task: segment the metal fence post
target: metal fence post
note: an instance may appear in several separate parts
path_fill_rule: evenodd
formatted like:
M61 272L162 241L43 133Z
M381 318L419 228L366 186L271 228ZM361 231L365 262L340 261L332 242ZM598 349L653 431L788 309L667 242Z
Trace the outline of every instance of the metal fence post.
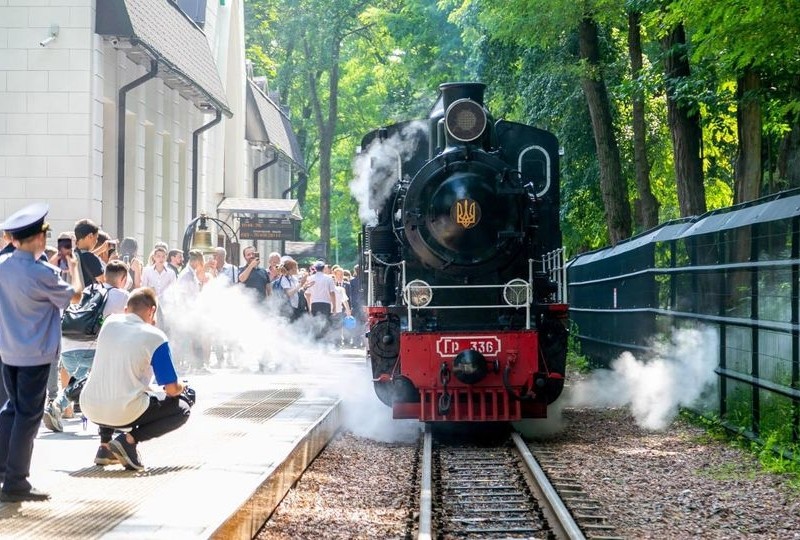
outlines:
M760 378L759 349L759 345L760 329L758 324L752 324L751 329L751 375L756 379ZM758 307L759 297L759 290L758 279L759 275L758 266L756 264L750 268L751 274L751 320L755 322L759 320L759 311ZM756 435L760 434L760 390L755 384L752 388L752 430ZM750 226L750 262L754 263L758 262L758 238L759 225L755 223Z
M798 327L800 323L800 265L796 262L800 257L800 217L793 217L792 222L791 251L791 256L794 262L791 266L791 321L793 326L792 333L792 371L791 388L800 389L800 331ZM795 400L792 404L793 421L792 428L792 442L797 443L800 439L800 403Z
M720 289L718 312L720 317L719 332L719 367L723 370L727 368L727 338L726 333L727 327L724 319L728 292L728 280L730 275L728 269L726 268L719 272L720 282ZM720 418L724 418L727 413L727 377L719 377L719 412ZM730 261L730 254L729 250L719 249L720 264L727 265ZM725 232L717 232L717 242L718 246L724 246Z

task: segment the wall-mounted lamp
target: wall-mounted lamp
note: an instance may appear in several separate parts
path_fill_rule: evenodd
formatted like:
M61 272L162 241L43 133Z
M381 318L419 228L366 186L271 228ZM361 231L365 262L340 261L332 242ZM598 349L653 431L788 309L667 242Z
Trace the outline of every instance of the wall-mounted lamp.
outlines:
M54 24L50 26L49 36L43 40L39 42L40 46L45 47L54 41L55 41L59 34L60 29L59 25Z

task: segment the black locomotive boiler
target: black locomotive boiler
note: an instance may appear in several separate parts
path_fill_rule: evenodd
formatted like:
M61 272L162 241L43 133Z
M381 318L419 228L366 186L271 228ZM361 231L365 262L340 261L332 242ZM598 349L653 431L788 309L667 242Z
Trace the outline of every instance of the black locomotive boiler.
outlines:
M494 119L484 104L484 83L448 83L440 85L440 95L427 120L403 122L374 130L363 138L357 166L367 170L371 219L365 226L363 264L367 279L368 351L377 396L393 409L394 418L415 418L428 422L479 421L509 421L547 416L547 406L561 394L564 381L567 341L563 256L559 223L559 146L553 133L524 124Z

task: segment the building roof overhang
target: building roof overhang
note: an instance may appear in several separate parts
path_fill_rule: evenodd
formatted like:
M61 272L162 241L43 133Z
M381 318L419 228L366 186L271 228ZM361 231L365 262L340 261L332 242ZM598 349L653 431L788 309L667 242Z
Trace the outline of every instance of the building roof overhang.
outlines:
M165 85L173 89L200 109L206 111L218 110L229 117L233 116L205 33L170 0L105 0L97 3L95 26L95 32L110 42L113 47L124 52L132 61L141 65L148 66L154 61L158 62L158 77L162 79Z
M289 118L283 110L258 87L252 80L248 80L247 89L246 122L246 139L252 144L272 146L276 151L301 169L305 169L303 156Z
M227 197L222 200L217 208L218 213L226 213L230 215L247 215L258 217L287 218L293 220L302 220L298 201L294 199L246 198Z

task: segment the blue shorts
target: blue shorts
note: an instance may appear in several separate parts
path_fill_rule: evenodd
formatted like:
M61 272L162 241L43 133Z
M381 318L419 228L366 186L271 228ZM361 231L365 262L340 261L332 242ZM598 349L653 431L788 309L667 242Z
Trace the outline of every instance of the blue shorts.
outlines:
M62 352L60 359L61 366L71 375L79 379L87 375L92 366L95 353L95 349L79 349Z

